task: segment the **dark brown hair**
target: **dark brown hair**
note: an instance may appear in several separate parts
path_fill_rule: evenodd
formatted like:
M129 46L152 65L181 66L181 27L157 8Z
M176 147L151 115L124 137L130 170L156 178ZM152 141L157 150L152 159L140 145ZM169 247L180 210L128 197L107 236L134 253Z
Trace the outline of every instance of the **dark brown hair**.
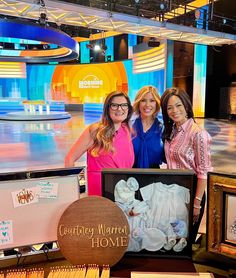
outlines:
M133 111L133 109L129 98L125 93L121 92L116 92L116 91L107 95L107 96L104 102L102 117L100 122L91 125L90 129L95 142L91 148L91 154L94 156L98 156L100 151L106 151L104 152L114 151L113 148L113 138L115 133L115 129L114 124L110 116L110 106L115 96L116 97L120 97L120 96L125 98L128 104L128 112L127 117L124 121L123 124L124 122L129 130L129 121L132 115Z
M171 96L177 96L181 101L182 102L187 114L187 117L190 118L194 119L194 116L191 102L188 94L182 89L173 87L173 88L166 89L164 93L161 98L161 108L163 117L164 125L163 140L170 140L171 132L172 132L173 122L169 117L167 112L167 108L168 100L169 100Z

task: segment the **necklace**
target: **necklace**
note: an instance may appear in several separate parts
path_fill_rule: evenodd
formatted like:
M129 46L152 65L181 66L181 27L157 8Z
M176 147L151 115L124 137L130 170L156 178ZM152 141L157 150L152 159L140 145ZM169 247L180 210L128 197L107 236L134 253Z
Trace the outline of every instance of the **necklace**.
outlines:
M149 122L143 121L142 120L143 130L144 132L148 131L150 129L154 122L154 120L153 120Z

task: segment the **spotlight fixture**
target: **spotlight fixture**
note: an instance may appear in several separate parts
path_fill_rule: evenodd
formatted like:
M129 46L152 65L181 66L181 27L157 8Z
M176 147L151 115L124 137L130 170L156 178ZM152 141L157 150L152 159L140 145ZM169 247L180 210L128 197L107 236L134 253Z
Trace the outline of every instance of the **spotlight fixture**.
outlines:
M39 16L38 23L41 25L46 26L48 18L47 17L47 13L46 6L44 0L39 0L38 3L40 5L39 12Z
M94 51L99 52L101 52L104 56L107 49L107 47L103 42L102 44L96 43L89 43L91 44L86 44L86 48L87 48Z
M38 0L37 3L39 5L42 7L45 7L45 3L44 0Z
M159 47L160 45L160 41L158 41L155 37L151 37L148 42L148 47Z
M47 18L48 20L47 15L47 14L43 12L41 12L39 17L38 21L40 25L44 25L45 26L47 22Z
M93 48L93 50L97 52L101 51L101 46L99 44L95 44Z
M168 0L164 0L160 2L159 7L161 11L166 11L168 8Z

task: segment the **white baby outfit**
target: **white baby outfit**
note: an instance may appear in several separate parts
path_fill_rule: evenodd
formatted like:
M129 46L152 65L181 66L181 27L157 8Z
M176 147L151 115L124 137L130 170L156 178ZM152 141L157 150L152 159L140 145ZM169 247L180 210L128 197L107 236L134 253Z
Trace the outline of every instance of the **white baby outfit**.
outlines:
M141 188L140 190L143 200L147 202L150 206L150 210L148 211L149 227L157 227L166 234L167 238L167 244L164 245L164 249L169 250L173 248L174 251L179 252L187 245L186 237L188 236L187 228L188 224L188 210L186 204L190 203L190 196L189 189L179 185L175 184L167 185L159 182L157 183L153 183ZM176 243L176 238L181 238L177 244Z
M124 211L129 223L130 229L130 238L128 247L127 251L132 251L137 252L143 249L154 251L160 250L166 242L166 237L163 232L156 228L150 227L148 224L148 220L150 208L146 201L142 201L135 199L135 192L140 188L136 179L131 177L127 181L121 180L116 184L114 192L115 200L116 204Z
M187 245L186 237L188 236L187 228L188 224L188 210L186 204L189 204L190 198L189 189L175 184L167 185L160 182L150 184L140 189L143 201L135 199L135 192L139 189L139 185L136 179L131 176L127 181L121 180L116 184L114 192L115 200L116 204L123 210L128 220L130 228L130 238L127 251L132 251L137 252L143 249L150 251L157 251L164 247L165 250L171 250L172 248L176 252L181 252Z

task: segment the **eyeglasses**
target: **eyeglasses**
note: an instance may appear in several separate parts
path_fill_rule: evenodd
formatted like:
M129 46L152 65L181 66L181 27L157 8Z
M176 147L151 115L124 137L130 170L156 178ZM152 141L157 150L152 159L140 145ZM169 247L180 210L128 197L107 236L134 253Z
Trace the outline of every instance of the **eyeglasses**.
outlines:
M128 110L129 106L128 103L120 103L122 104L115 103L111 103L110 106L111 110L115 110L114 111L119 109L120 106L122 110Z

